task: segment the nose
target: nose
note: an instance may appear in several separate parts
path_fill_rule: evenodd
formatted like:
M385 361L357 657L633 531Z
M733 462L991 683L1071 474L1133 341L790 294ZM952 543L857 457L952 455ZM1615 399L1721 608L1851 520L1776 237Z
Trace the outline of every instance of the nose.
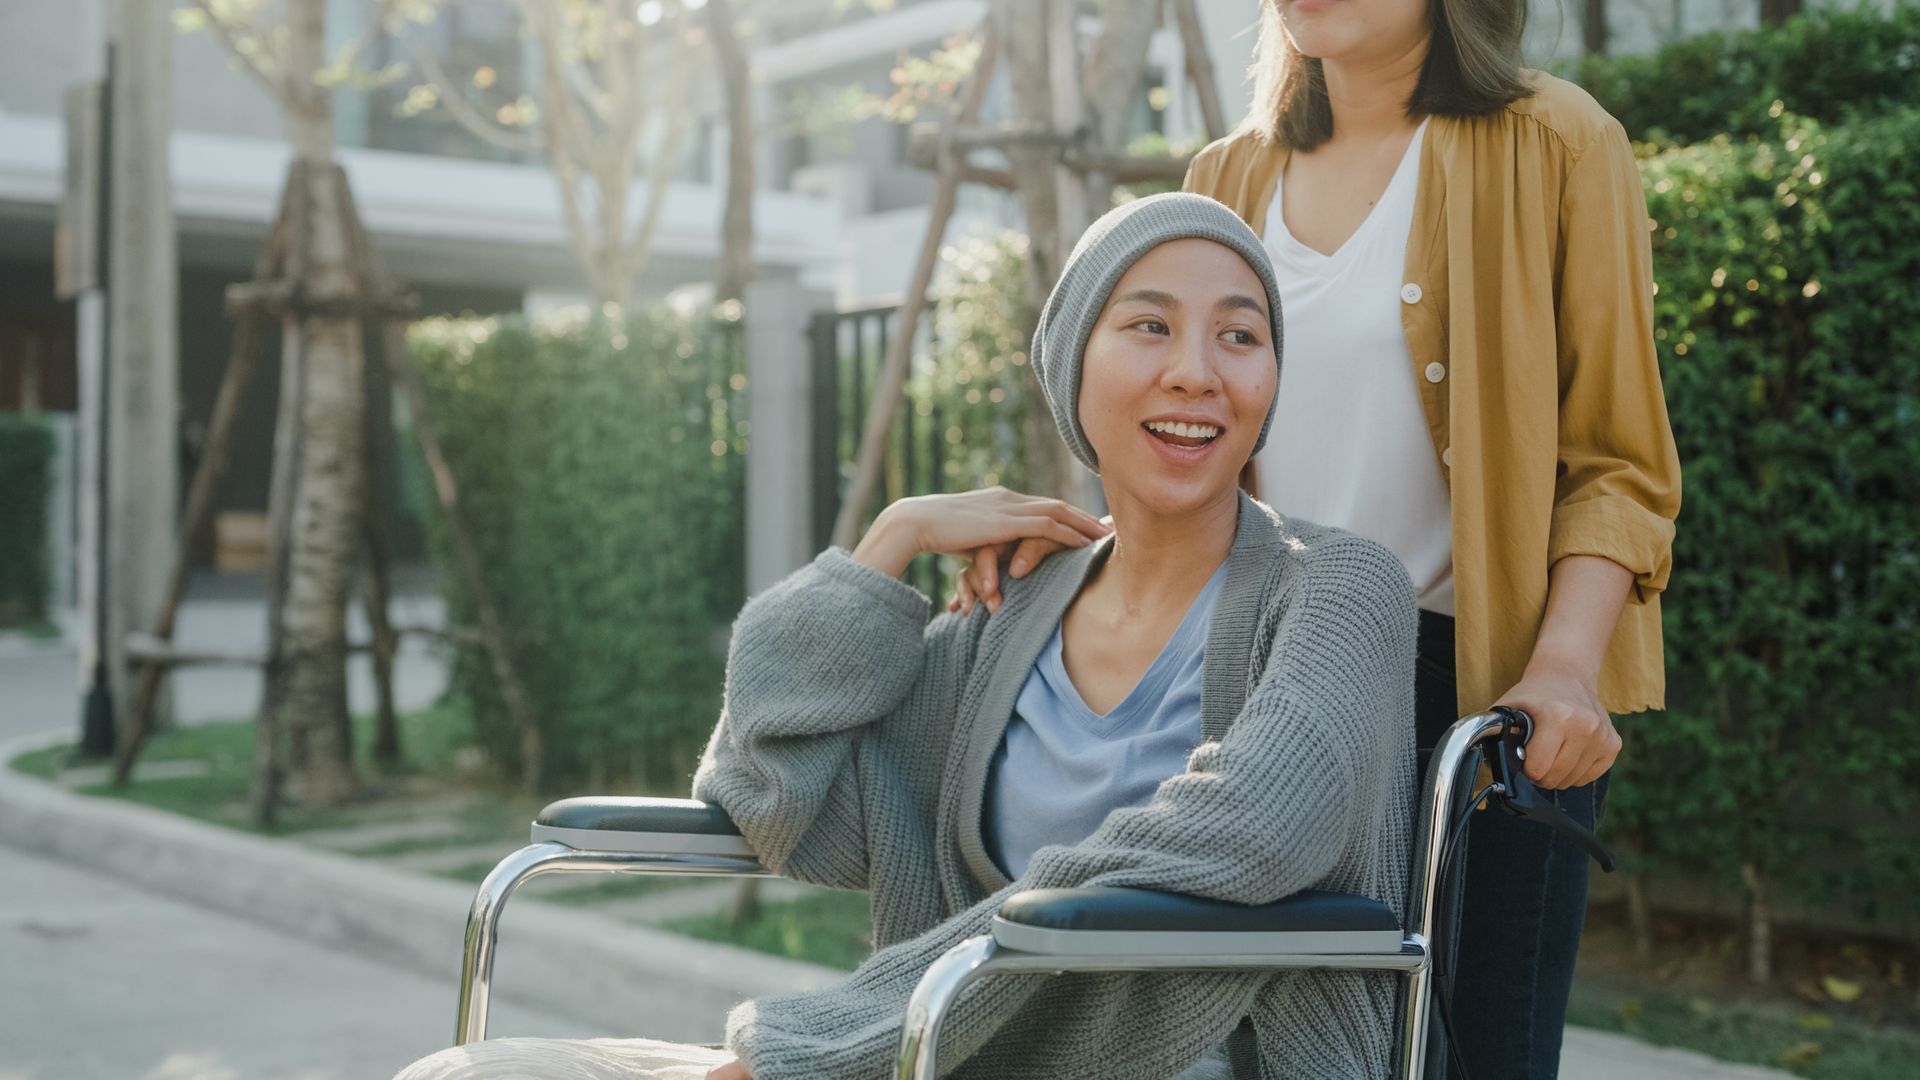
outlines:
M1167 350L1168 361L1161 378L1162 388L1171 393L1201 397L1219 391L1222 385L1212 356L1213 338L1205 333L1189 333L1176 340L1174 348Z

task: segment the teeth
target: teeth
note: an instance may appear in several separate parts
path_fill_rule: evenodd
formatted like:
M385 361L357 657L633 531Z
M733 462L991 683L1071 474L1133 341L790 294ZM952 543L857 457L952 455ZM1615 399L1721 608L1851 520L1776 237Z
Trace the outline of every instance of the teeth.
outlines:
M1210 439L1220 435L1220 429L1214 425L1190 424L1182 422L1157 422L1148 422L1145 426L1152 430L1181 437Z

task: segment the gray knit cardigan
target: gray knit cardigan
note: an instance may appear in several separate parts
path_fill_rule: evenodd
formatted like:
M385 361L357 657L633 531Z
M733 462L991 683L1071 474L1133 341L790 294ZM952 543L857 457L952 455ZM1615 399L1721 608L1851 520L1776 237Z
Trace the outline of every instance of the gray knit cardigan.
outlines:
M879 1080L890 1075L908 995L932 961L963 939L988 932L990 918L1012 892L1041 887L1132 886L1257 905L1309 888L1364 894L1403 912L1412 797L1415 606L1407 571L1387 549L1350 534L1284 518L1243 494L1223 593L1208 634L1203 672L1203 743L1147 805L1118 809L1084 842L1041 848L1022 879L1009 883L986 853L981 808L990 763L1029 670L1109 542L1051 557L1025 579L1003 581L1003 609L928 619L924 595L833 548L746 605L734 627L723 715L694 778L693 795L722 804L769 868L800 881L870 891L877 951L842 983L824 990L750 1000L729 1015L726 1043L757 1080ZM1388 1076L1392 1051L1394 976L1351 972L1217 972L999 976L969 988L943 1028L942 1072L973 1079L1166 1080L1219 1045L1244 1014L1253 1018L1266 1077L1351 1080Z

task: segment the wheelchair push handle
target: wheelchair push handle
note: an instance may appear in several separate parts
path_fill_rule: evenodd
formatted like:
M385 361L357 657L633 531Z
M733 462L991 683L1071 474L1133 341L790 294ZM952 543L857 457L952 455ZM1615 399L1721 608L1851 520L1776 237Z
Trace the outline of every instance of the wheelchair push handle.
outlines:
M1612 873L1616 866L1614 854L1596 835L1543 796L1524 772L1524 748L1533 735L1534 721L1528 713L1516 707L1499 705L1490 710L1504 717L1506 724L1499 737L1486 753L1495 784L1489 792L1488 799L1507 813L1545 825L1574 842L1601 866L1604 872Z

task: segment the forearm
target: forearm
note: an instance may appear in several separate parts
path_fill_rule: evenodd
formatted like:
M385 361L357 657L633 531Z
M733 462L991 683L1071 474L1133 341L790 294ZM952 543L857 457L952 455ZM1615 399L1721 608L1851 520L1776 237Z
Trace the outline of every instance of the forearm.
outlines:
M920 541L897 513L892 513L894 507L889 507L875 521L850 554L853 561L892 577L899 577L921 551Z
M1607 647L1634 580L1632 571L1602 556L1572 555L1558 560L1550 570L1549 596L1540 631L1527 668L1527 678L1549 673L1576 677L1590 685L1597 682Z

